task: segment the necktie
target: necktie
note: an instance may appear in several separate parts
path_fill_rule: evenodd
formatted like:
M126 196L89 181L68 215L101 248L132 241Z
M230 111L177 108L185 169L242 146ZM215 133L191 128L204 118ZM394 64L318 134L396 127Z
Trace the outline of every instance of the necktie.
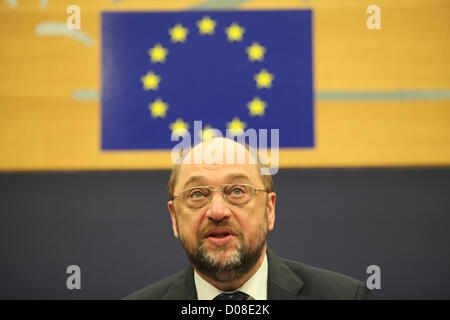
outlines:
M213 300L254 300L248 295L240 291L235 291L237 292L229 293L222 293L215 297Z

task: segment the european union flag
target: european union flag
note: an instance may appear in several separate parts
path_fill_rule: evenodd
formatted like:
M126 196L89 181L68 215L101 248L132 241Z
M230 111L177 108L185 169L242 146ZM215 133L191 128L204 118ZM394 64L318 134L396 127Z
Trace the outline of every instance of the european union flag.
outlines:
M170 141L172 133L181 136L188 131L193 135L193 122L201 119L203 127L202 137L207 139L212 129L219 129L225 136L226 128L237 135L248 129L279 129L279 147L314 147L312 61L312 23L310 10L291 11L240 11L224 12L220 11L170 12L102 12L102 150L171 149L177 142Z

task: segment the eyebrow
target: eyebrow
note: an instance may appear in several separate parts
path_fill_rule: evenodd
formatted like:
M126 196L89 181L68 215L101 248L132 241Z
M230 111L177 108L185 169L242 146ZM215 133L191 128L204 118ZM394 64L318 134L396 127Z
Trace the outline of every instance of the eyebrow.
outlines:
M227 175L226 179L230 179L231 181L240 179L244 179L248 181L249 182L251 182L248 176L244 174L232 174L228 176Z
M196 176L191 176L185 183L183 187L184 188L185 188L190 184L201 181L205 180L203 176L198 176L198 175Z
M247 182L251 182L248 176L244 174L240 173L230 174L226 176L225 175L225 180L229 180L231 181L243 179L247 181ZM205 177L202 175L193 175L195 176L191 176L185 183L183 187L183 189L187 187L187 186L191 184L200 182L204 181Z

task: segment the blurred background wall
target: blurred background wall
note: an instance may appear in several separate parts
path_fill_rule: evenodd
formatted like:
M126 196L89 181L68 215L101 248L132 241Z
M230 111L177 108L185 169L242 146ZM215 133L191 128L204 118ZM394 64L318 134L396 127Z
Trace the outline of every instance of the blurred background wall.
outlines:
M269 246L281 256L347 274L365 281L367 265L380 265L382 287L374 293L380 298L450 298L449 253L450 202L450 5L449 1L316 1L312 0L196 1L183 0L167 1L110 0L94 1L4 1L0 2L0 232L0 258L1 298L85 298L116 299L183 268L188 263L183 250L172 234L166 204L166 187L171 163L169 150L101 151L101 11L271 10L312 9L313 20L314 148L284 149L280 152L281 170L274 178L278 195L276 228L269 237ZM67 7L73 3L81 7L81 31L68 34L58 28L68 18ZM82 289L69 291L66 286L66 267L73 263L82 269ZM368 30L366 7L376 4L381 8L381 30Z

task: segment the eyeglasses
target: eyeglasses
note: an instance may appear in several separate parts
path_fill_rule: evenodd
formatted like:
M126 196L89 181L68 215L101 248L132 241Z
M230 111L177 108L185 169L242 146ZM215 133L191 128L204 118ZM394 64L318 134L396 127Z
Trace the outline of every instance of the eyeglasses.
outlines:
M198 186L182 190L179 194L174 196L174 198L178 198L184 206L190 209L198 209L202 208L210 203L212 198L212 193L215 191L221 191L224 200L229 204L235 206L242 206L249 203L255 196L257 192L268 192L264 189L257 189L251 185L247 184L221 184L217 190L214 185L204 186Z

